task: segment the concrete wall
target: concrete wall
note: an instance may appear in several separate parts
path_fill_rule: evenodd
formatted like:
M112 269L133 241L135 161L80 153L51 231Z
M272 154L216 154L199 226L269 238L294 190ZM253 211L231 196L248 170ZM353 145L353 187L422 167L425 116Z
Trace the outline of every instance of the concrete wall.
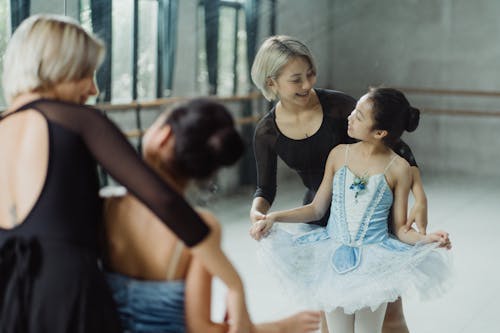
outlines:
M331 75L333 63L332 59L333 47L331 34L333 21L331 19L331 15L334 3L332 0L316 0L307 2L302 0L278 0L276 6L277 10L276 25L276 34L281 34L293 36L303 41L309 47L315 58L318 68L318 86L332 86ZM261 42L270 35L269 27L270 17L270 11L269 6L266 1L262 1L261 13L260 17L259 40Z
M500 32L500 22L497 16L500 7L500 3L494 0L469 1L465 0L362 0L346 1L334 0L332 33L334 48L334 65L332 73L336 84L342 85L346 90L359 93L369 84L386 84L443 88L496 90L500 89L500 81L495 71L500 57L500 46L497 41L497 37Z
M357 0L347 1L337 0L333 2L332 20L333 66L330 73L332 86L359 97L369 85L377 85L496 91L500 91L500 79L498 73L500 54L500 21L498 17L500 2L493 0L470 1L466 0ZM444 116L434 116L423 114L421 126L407 138L424 170L437 171L477 172L483 174L499 176L497 168L500 164L500 154L497 148L500 143L500 118L487 118ZM454 97L432 97L416 94L407 96L416 107L445 108L475 110L500 110L500 98Z

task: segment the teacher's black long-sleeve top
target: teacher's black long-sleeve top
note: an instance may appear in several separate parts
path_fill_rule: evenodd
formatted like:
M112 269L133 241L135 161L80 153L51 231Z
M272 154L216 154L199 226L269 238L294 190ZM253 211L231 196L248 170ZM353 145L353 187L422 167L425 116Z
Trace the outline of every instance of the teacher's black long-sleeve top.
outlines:
M311 202L322 180L327 157L332 149L339 144L355 142L347 134L347 117L355 107L356 101L350 96L341 92L323 89L315 89L323 111L323 119L319 130L309 137L299 140L289 138L282 134L276 125L275 108L271 109L259 122L256 128L253 142L257 168L257 187L254 197L262 197L271 204L275 199L277 184L277 156L281 158L287 166L296 171L307 190L303 201L304 205ZM391 147L394 151L404 158L413 166L417 165L411 150L403 141L399 141L395 146ZM328 215L313 224L326 225Z

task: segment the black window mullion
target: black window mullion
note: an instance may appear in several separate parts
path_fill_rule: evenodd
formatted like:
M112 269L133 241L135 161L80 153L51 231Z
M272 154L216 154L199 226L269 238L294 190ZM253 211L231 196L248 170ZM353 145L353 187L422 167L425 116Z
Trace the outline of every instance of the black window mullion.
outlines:
M21 22L30 15L30 7L31 3L30 0L10 0L11 24L11 31L14 32Z
M158 57L157 80L157 97L160 98L171 93L173 86L173 78L175 63L175 52L177 44L178 8L178 0L159 0L158 13Z
M137 89L138 85L138 57L139 37L138 39L139 33L139 7L138 0L133 0L133 15L132 19L133 23L132 42L132 100L136 101L138 97Z

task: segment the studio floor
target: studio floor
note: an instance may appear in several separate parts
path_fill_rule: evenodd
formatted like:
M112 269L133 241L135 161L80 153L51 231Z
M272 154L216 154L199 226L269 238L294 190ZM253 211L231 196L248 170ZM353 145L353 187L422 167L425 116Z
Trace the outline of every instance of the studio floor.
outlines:
M417 299L408 298L404 299L404 311L411 332L422 333L496 333L500 332L500 319L497 302L500 298L500 262L498 258L500 254L500 178L451 175L424 175L423 180L428 199L429 215L429 231L443 229L449 232L453 245L452 253L455 271L450 291L443 297L431 301L421 302ZM223 226L223 247L243 278L246 290L249 309L252 319L257 322L273 320L305 309L285 297L278 284L267 272L255 254L257 242L248 235L249 223L248 217L251 198L251 189L226 197L218 199L209 205L219 218ZM274 208L291 208L300 203L304 189L294 178L280 185ZM220 319L224 310L224 288L219 281L214 281L213 318Z

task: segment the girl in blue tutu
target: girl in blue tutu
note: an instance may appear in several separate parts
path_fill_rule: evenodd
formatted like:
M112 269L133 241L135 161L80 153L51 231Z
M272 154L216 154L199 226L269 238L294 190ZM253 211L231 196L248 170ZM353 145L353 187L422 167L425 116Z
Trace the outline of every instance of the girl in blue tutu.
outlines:
M270 213L262 217L250 230L251 236L260 241L259 251L288 293L305 306L325 311L330 332L340 333L345 332L368 333L380 332L387 304L413 290L423 297L437 294L443 291L450 269L450 261L446 249L451 249L451 244L448 235L444 230L423 235L405 226L411 180L410 167L407 161L397 155L388 147L402 136L404 130L411 132L417 128L419 120L419 110L411 107L405 96L397 90L389 88L374 88L360 98L348 119L348 135L360 141L349 145L339 145L332 149L327 160L323 180L312 203L298 208ZM274 222L302 223L316 220L325 214L330 208L330 217L326 228L306 224L302 224L293 232Z

